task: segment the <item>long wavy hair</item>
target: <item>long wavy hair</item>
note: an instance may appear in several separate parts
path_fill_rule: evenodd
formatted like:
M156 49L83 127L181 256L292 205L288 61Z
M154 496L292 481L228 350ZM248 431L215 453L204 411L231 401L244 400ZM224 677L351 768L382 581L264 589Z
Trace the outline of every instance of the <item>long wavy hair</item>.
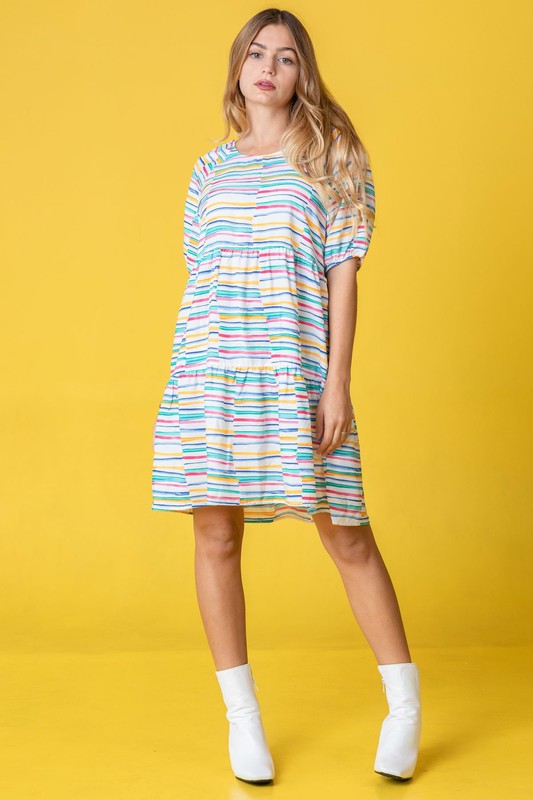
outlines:
M255 14L241 29L234 40L230 50L228 72L222 103L222 112L226 131L219 141L227 140L232 127L238 134L249 132L245 100L239 86L239 77L251 43L263 27L269 24L285 24L292 34L299 61L299 71L294 95L290 104L289 123L281 139L281 148L288 163L315 186L322 202L333 210L333 218L340 203L344 201L355 210L353 224L374 225L374 214L366 204L366 171L370 163L368 153L347 114L335 100L321 78L312 42L306 29L297 17L288 11L270 7Z

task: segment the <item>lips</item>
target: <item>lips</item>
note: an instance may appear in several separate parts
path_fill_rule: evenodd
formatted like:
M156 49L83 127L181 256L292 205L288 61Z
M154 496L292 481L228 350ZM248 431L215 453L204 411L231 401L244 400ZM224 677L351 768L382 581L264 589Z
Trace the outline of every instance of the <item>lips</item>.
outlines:
M255 85L262 86L272 88L274 88L274 86L271 82L267 81L259 81L255 83L257 84Z

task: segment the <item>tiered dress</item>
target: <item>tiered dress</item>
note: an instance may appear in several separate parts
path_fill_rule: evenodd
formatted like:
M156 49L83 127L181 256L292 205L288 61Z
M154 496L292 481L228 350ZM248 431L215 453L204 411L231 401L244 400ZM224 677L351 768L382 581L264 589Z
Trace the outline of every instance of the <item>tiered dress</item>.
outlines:
M328 366L328 270L351 257L365 258L373 228L360 225L354 238L351 212L342 202L333 221L333 207L326 209L312 184L288 164L281 151L259 156L241 155L233 139L196 158L185 203L183 252L189 275L176 322L169 377L157 415L153 442L152 509L192 514L193 507L217 505L243 506L245 522L271 522L286 515L310 522L315 513L329 512L333 523L341 525L369 524L363 490L359 440L355 417L348 440L327 456L317 455L315 434L316 408L325 384ZM375 212L375 198L371 167L367 167L367 206Z

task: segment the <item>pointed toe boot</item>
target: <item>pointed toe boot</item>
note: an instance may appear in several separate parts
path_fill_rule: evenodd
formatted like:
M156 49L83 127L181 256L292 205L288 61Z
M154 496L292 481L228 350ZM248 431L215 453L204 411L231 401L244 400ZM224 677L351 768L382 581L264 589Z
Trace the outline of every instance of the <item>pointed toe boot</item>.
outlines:
M229 738L228 743L231 766L236 778L251 783L272 783L275 773L273 761L270 753L261 717L261 713L255 692L256 686L252 673L250 664L246 663L238 666L216 671L217 676L227 710L226 717L229 722Z
M399 780L407 780L412 777L417 762L421 733L420 679L418 666L411 662L377 665L382 678L383 690L386 695L389 708L389 713L382 723L374 767L375 772Z

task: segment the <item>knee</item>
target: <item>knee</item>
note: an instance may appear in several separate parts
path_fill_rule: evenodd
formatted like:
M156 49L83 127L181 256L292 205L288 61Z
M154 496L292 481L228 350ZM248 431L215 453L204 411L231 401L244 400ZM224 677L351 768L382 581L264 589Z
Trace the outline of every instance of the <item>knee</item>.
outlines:
M199 514L195 511L194 528L195 541L197 550L204 556L216 560L223 560L239 554L242 546L243 528L238 519L231 516L213 513Z
M348 563L361 562L365 562L370 558L374 551L375 547L375 541L369 526L333 526L331 531L327 535L327 540L323 542L334 559Z

